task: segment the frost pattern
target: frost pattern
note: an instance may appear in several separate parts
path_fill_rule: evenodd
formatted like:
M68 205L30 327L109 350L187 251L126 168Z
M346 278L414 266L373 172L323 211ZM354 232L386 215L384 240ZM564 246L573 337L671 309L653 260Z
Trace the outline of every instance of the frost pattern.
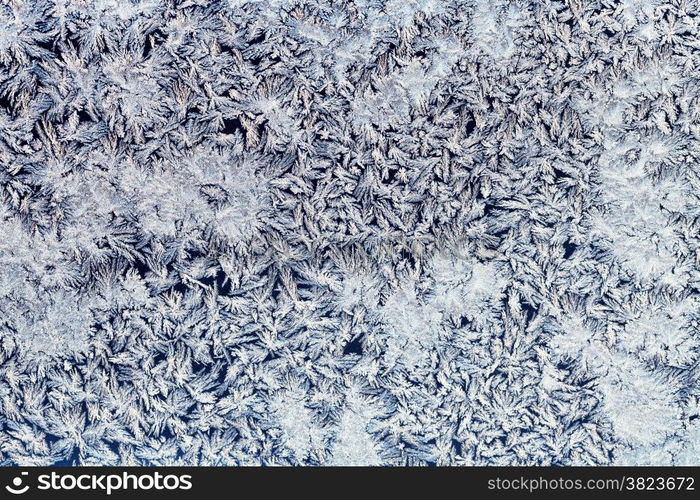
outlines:
M385 0L147 0L117 1L5 0L0 9L0 464L161 465L562 465L609 464L700 465L700 169L698 0Z

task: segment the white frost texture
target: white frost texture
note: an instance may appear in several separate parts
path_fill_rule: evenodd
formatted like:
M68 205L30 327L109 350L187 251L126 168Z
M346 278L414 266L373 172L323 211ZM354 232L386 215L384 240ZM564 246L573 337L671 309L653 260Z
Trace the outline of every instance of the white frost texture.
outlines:
M700 0L0 0L0 465L700 465Z

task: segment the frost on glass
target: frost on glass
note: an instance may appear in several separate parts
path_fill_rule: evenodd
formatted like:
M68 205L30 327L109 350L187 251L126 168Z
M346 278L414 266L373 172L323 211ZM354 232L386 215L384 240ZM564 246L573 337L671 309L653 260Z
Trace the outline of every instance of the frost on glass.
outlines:
M0 465L584 465L593 464L698 465L700 426L699 171L697 1L380 0L68 1L4 1L0 13Z

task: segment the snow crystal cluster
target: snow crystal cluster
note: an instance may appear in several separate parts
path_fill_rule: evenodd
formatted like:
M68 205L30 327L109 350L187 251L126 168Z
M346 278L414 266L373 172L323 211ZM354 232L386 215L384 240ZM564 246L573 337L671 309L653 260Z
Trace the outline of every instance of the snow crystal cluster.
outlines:
M0 465L142 465L700 465L700 4L695 0L1 0L0 5Z

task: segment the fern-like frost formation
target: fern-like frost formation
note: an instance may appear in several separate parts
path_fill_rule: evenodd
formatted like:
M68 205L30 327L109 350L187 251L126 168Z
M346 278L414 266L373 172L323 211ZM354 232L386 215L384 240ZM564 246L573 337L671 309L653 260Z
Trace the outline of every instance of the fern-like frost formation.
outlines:
M697 0L2 0L0 9L0 465L700 465L700 6Z

